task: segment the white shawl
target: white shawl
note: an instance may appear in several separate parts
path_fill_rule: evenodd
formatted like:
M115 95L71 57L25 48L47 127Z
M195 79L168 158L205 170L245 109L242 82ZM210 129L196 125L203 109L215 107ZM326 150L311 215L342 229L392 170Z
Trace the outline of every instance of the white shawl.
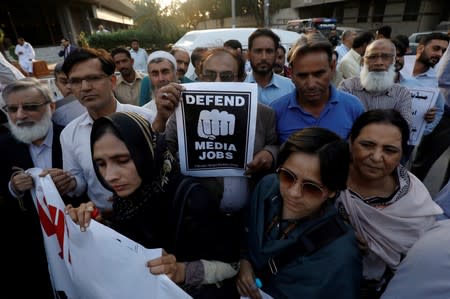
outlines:
M421 181L416 178L412 173L406 172L410 179L405 181L400 179L401 183L409 183L409 187L405 193L393 203L381 209L373 207L366 203L356 194L348 190L342 192L337 200L337 204L342 203L349 216L350 221L355 231L367 242L369 249L369 254L363 258L363 272L365 279L379 279L383 275L386 265L395 270L401 260L402 255L405 255L409 249L421 235L435 223L435 215L442 214L442 210L432 199L428 191ZM398 192L404 190L406 186L401 186Z

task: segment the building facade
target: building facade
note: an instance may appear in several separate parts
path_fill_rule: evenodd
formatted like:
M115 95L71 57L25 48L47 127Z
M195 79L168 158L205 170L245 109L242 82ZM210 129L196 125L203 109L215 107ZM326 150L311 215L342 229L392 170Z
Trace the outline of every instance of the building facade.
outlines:
M392 35L402 34L409 35L415 32L434 30L440 22L450 21L450 1L434 0L291 0L290 8L282 9L276 13L270 16L270 27L275 28L286 28L287 21L294 19L301 19L319 17L336 18L339 26L354 27L374 31L383 24L392 26L393 30ZM232 21L230 17L222 20L209 20L198 24L197 29L208 29L224 27L231 27ZM256 20L252 17L236 17L236 27L252 27L256 26ZM272 2L277 0L269 0Z
M34 46L38 46L59 45L61 38L66 37L70 39L72 43L77 43L80 32L90 35L96 31L99 24L103 24L108 30L113 31L120 29L128 28L133 25L133 21L132 17L135 12L135 7L129 0L68 0L64 1L54 0L15 0L13 1L3 1L0 13L0 28L3 30L5 37L15 44L17 37L23 37Z

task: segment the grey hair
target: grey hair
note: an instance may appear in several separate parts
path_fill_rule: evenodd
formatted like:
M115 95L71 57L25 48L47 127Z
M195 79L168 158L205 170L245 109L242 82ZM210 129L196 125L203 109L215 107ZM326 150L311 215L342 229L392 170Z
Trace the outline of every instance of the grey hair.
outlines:
M37 79L31 77L27 77L13 82L5 86L2 92L2 97L4 102L6 103L8 98L11 94L19 91L31 89L36 89L44 97L46 101L54 102L52 95L49 89Z

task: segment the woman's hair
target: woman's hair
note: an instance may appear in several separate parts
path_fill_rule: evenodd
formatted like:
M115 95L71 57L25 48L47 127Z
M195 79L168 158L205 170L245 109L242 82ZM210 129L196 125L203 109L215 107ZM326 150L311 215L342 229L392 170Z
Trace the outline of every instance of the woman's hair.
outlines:
M93 157L95 143L103 136L107 133L111 133L124 142L136 167L139 175L143 181L151 180L155 175L156 164L155 159L155 138L150 128L148 121L138 114L131 112L122 113L117 112L108 116L99 118L94 122L90 137L91 143L91 153ZM94 168L97 176L104 187L111 189L100 174L94 161Z
M319 159L320 167L320 174L322 182L329 190L334 191L342 190L346 189L346 183L349 170L350 156L348 144L335 133L323 128L315 127L301 129L290 135L281 147L278 158L279 165L282 165L292 153L302 152L303 153L317 155Z
M350 134L350 140L353 144L354 141L359 135L362 129L368 125L375 123L382 124L388 124L392 125L396 127L400 130L402 137L402 149L403 153L407 152L408 143L410 132L408 123L398 111L391 109L373 109L375 110L370 110L360 115L355 121L352 127Z

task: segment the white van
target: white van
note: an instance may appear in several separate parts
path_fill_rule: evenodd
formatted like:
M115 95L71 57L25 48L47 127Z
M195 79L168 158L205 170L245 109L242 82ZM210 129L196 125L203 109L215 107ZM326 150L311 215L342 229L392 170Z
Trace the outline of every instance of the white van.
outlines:
M248 37L258 28L223 28L221 29L210 29L189 31L174 44L174 47L178 47L186 49L190 53L197 47L221 47L226 40L235 39L240 41L244 50L248 49ZM270 29L280 37L281 43L285 48L288 51L301 35L295 32L279 29ZM186 74L187 77L191 76L194 71L191 63Z

